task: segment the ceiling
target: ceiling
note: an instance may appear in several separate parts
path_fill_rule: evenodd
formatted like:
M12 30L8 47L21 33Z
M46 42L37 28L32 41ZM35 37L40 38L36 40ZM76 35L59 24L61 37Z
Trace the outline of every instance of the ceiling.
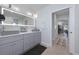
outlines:
M56 15L60 16L63 15L69 15L69 9L68 8L66 9L61 10L57 12L56 11Z
M11 4L19 8L23 11L28 11L34 13L35 13L47 6L49 5L47 4Z

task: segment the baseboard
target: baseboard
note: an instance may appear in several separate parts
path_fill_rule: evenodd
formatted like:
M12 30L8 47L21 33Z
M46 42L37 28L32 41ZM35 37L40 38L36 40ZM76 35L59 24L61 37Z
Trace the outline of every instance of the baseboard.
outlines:
M49 47L50 47L47 43L43 42L41 42L40 45L41 45L48 48Z
M79 55L79 53L74 52L70 52L70 55Z
M79 55L79 53L73 53L73 55Z

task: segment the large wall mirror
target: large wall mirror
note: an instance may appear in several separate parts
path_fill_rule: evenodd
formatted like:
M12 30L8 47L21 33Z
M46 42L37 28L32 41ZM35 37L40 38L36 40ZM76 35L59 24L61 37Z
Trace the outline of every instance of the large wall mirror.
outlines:
M2 23L1 25L0 23L1 27L0 29L3 31L23 31L32 30L35 26L35 22L33 18L31 17L29 17L21 13L17 12L14 11L10 9L2 8L2 9L1 13L4 14L5 18L5 22L4 20Z
M21 14L15 12L7 9L3 9L3 13L5 17L5 19L4 23L10 24L14 24L15 22L15 24L24 25L34 25L34 20L31 18Z

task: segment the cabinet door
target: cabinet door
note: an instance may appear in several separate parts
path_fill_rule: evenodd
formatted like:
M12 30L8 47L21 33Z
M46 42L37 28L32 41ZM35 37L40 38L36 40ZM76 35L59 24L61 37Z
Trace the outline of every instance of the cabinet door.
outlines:
M0 46L0 55L14 55L23 53L23 40L18 40L18 41L4 45Z
M13 44L8 44L0 46L0 55L8 55L13 54L11 53L15 51L11 49L14 49L11 47L15 46L15 43L11 43Z
M32 49L33 43L33 34L24 34L24 51L26 51L30 49L31 47Z
M14 52L12 54L16 55L24 53L23 52L23 40L19 40L14 43L17 45L12 46L12 48Z
M34 42L33 40L34 45L40 44L41 40L41 33L40 32L34 33L33 37L34 35Z
M3 46L1 47L0 48L0 55L9 55L10 54L9 47L7 46Z
M41 33L39 32L36 33L24 34L24 51L26 51L38 44L40 43L41 39Z
M12 49L12 55L16 55L24 53L23 52L23 40L20 40L16 41L14 47L13 45L11 51ZM13 53L13 51L14 51L14 52Z

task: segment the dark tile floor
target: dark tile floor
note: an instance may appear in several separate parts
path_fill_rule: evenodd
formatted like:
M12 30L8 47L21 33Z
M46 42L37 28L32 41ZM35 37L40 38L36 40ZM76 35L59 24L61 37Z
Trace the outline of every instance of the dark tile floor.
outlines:
M31 49L27 52L26 52L22 55L41 55L44 51L46 48L47 47L41 46L40 44Z

